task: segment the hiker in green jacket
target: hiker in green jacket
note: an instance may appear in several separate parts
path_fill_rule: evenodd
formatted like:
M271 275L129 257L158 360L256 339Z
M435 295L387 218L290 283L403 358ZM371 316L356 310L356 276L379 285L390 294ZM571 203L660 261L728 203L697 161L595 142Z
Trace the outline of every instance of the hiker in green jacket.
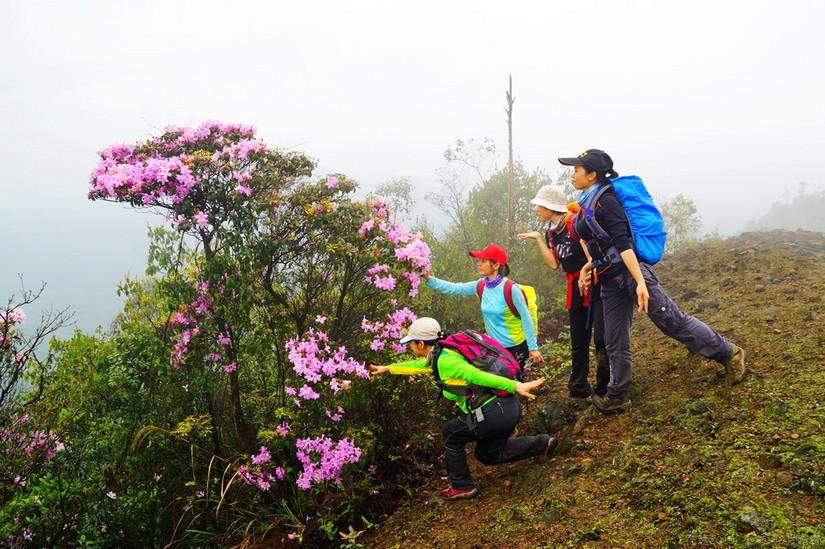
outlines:
M457 405L462 414L444 423L442 431L447 470L450 477L450 485L438 494L446 500L473 498L479 493L474 486L466 460L465 444L476 441L475 454L480 462L489 465L511 462L535 455L536 463L544 463L558 444L558 439L545 434L535 436L511 437L521 415L521 408L515 393L530 399L536 398L531 391L543 384L544 378L523 382L482 371L471 364L457 350L435 346L444 336L436 319L422 317L413 322L407 335L400 340L417 359L384 366L370 365L372 375L392 374L403 375L436 374L444 388L443 395ZM477 408L471 409L466 395L447 387L467 387L490 388L489 395Z

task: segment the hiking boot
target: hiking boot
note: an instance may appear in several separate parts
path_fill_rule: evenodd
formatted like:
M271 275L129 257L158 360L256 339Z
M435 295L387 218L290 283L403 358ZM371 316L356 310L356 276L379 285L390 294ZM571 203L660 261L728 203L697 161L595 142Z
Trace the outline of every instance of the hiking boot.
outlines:
M535 463L540 464L546 463L549 457L554 451L558 445L558 439L545 434L539 436L547 439L543 441L543 446L541 451L536 455L534 459Z
M450 485L445 489L439 492L440 497L446 500L470 499L477 496L478 492L477 488L461 489L454 488Z
M590 401L598 410L604 414L616 414L625 412L631 407L631 399L627 396L622 398L616 397L607 397L609 396L600 397L595 394L591 396Z
M584 392L580 393L580 392L569 391L568 394L568 398L574 400L584 400L589 399L592 393L590 392Z
M724 364L727 380L732 384L736 384L742 381L746 370L746 353L744 349L738 346L734 345L730 356Z

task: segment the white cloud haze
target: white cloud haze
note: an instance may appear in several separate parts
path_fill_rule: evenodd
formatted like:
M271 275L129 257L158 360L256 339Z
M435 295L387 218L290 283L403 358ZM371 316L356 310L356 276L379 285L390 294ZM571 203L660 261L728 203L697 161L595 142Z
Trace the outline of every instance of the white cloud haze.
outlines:
M0 95L3 214L0 223L5 246L0 281L3 296L17 290L17 272L33 287L43 279L50 284L45 301L76 309L82 329L106 322L119 308L113 289L126 272L141 274L145 265L147 216L116 205L86 200L88 175L97 161L95 152L113 143L143 140L169 124L194 125L208 119L253 124L270 145L303 150L319 160L319 171L345 172L368 189L394 176L409 176L423 196L434 187L444 148L456 139L489 136L505 151L504 91L508 74L513 74L515 98L515 151L527 166L557 171L556 157L599 146L612 154L618 172L640 174L660 200L682 193L695 201L707 229L732 234L802 180L815 187L825 185L825 124L822 23L825 19L825 3L814 1L766 2L419 2L402 4L395 2L17 2L0 2Z

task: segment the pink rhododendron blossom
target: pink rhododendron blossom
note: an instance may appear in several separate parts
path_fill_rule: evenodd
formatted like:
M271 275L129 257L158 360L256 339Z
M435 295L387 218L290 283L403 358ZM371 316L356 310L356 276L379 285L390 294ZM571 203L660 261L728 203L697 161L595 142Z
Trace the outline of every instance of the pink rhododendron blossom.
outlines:
M243 195L248 197L252 195L252 191L251 187L244 185L238 184L234 189L238 194Z
M235 362L231 362L233 363L226 364L222 366L223 370L228 373L236 371L237 367Z
M327 481L341 482L341 473L344 465L355 463L360 459L361 451L354 443L347 438L342 439L336 443L331 439L325 436L314 438L300 439L296 441L296 455L304 470L296 481L298 487L305 490L316 484Z
M310 386L305 384L301 388L299 391L299 395L302 399L309 400L314 400L320 398L320 394L313 390Z
M389 344L397 344L398 340L402 338L405 332L405 328L417 318L416 316L409 308L405 307L394 312L388 315L386 322L377 321L372 322L365 318L362 319L361 328L364 332L374 334L374 338L370 344L370 348L376 351L383 350Z
M265 446L261 446L258 454L250 456L251 462L255 465L261 465L265 463L270 461L271 457L269 450Z
M198 211L194 217L196 223L199 228L206 228L209 224L208 218L204 212Z
M286 437L289 433L291 429L290 425L286 422L282 421L279 425L276 430L277 435L280 437Z
M111 500L116 500L117 498L116 492L110 491L106 493L106 496Z
M0 325L7 324L7 325L20 324L26 321L26 315L23 309L19 307L15 307L4 310L0 309Z
M231 344L231 339L227 336L223 334L219 334L217 341L219 345L226 346Z
M337 186L339 182L339 178L336 176L329 176L326 181L326 187L331 189L337 187Z
M334 422L339 422L343 417L344 413L344 409L339 405L336 412L331 412L329 409L325 410L325 415L329 418Z

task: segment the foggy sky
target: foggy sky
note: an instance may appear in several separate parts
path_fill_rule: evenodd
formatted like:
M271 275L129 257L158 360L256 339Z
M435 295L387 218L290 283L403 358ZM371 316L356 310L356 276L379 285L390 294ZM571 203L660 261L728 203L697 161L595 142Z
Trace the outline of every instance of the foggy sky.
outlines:
M641 175L659 201L681 193L696 201L707 230L732 234L803 180L815 188L825 184L825 124L822 27L825 3L816 1L768 2L421 2L57 2L0 1L0 136L3 256L0 272L0 298L18 289L17 272L32 286L48 281L46 301L76 309L83 330L108 321L119 308L114 289L125 273L143 274L148 216L124 207L86 200L88 177L96 162L96 152L114 143L141 141L170 124L196 125L207 119L253 124L271 146L300 149L319 161L319 173L342 171L369 189L392 177L409 176L422 197L434 187L444 148L458 138L494 138L504 162L506 149L504 93L509 73L515 81L515 154L527 165L558 173L556 157L574 155L591 146L608 150L619 173Z

